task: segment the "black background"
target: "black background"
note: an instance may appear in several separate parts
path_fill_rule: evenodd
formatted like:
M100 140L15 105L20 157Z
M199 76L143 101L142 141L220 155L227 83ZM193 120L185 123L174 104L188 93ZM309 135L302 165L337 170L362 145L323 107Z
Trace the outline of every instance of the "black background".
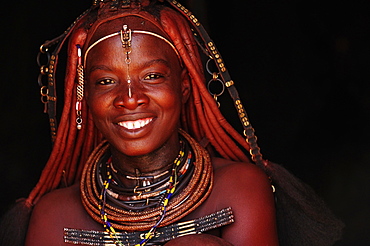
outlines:
M335 245L370 245L370 194L369 190L370 164L369 124L370 104L370 19L367 1L337 1L269 0L229 1L194 0L183 3L193 10L206 27L218 47L235 82L257 134L262 152L266 158L283 165L297 176L312 186L346 224L344 239ZM50 140L47 116L42 113L43 109L37 84L38 68L36 61L39 46L46 40L59 36L90 4L89 0L77 0L49 1L36 0L7 2L1 4L1 66L1 136L1 188L0 196L1 202L0 213L4 212L15 199L26 196L36 183L50 152Z

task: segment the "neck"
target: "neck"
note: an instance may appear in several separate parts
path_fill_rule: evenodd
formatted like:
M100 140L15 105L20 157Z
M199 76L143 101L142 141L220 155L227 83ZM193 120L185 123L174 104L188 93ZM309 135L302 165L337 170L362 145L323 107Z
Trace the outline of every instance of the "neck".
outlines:
M152 152L145 155L137 156L128 156L111 146L112 161L113 167L118 174L121 178L121 182L127 187L135 187L138 183L134 180L127 179L127 176L135 177L140 176L154 176L162 173L172 168L173 162L178 155L180 149L180 145L179 140L177 134L175 139L171 141L168 141L159 148Z

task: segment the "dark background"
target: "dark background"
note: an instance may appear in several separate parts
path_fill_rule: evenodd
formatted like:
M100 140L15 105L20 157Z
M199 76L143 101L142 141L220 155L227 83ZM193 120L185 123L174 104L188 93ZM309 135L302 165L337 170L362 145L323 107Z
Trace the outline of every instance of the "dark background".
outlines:
M312 186L346 224L344 239L336 245L370 245L370 194L369 190L370 166L369 120L370 108L369 86L370 74L370 13L365 1L337 1L269 0L229 1L193 0L182 3L193 10L206 27L217 45L236 84L257 134L262 152L266 158L283 165L297 176ZM11 202L20 197L25 197L36 183L50 151L50 140L47 116L44 114L37 83L38 69L36 61L39 46L45 41L61 34L80 13L90 6L90 0L76 0L50 1L34 0L2 3L1 8L1 98L0 156L1 164L1 214L5 211Z

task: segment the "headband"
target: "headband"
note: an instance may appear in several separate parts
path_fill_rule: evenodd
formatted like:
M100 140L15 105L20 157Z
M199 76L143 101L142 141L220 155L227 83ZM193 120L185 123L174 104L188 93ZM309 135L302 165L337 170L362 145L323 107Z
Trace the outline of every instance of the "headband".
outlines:
M153 36L160 39L164 41L171 46L171 47L175 52L179 59L181 60L180 56L176 48L175 47L169 40L162 36L156 33L148 31L140 30L133 30L129 29L127 30L121 30L117 32L107 35L99 39L89 46L86 51L84 57L84 63L82 64L86 65L86 62L87 56L91 49L101 42L115 36L121 35L121 39L124 43L123 36L125 34L130 36L129 39L131 40L131 34L144 34Z

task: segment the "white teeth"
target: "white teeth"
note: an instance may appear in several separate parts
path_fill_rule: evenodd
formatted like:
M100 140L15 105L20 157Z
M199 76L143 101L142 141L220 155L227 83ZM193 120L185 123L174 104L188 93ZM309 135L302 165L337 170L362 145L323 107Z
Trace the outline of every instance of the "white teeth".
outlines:
M118 123L118 125L119 125L126 128L130 130L142 128L143 127L150 123L152 120L152 118L148 118L144 119L140 119L135 121L123 121Z
M140 128L141 127L141 123L137 121L135 122L134 123L134 128Z

